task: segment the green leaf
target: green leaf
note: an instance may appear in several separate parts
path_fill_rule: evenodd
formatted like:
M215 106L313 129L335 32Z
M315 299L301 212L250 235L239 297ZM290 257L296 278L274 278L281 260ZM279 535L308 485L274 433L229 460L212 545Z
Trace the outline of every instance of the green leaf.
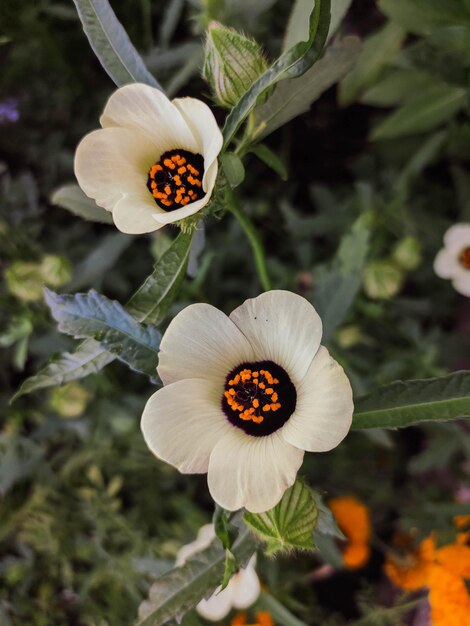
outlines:
M226 549L226 555L224 565L224 572L221 585L221 590L225 589L229 583L232 576L236 573L239 568L239 565L235 557L232 552L228 549Z
M390 107L400 105L414 97L418 91L428 88L435 83L434 79L426 73L410 69L394 69L380 80L375 82L369 89L364 92L360 98L361 102L369 105L381 107Z
M176 568L159 578L151 589L149 602L153 607L152 613L140 622L138 626L160 626L167 623L171 619L180 617L220 584L224 571L226 555L219 539L215 539L208 548L200 552L190 559L181 567ZM233 546L233 554L239 563L245 563L255 551L257 543L250 530L239 523L240 531L238 537Z
M238 531L236 527L232 525L230 519L233 514L224 509L217 504L216 503L213 519L214 528L217 536L225 549L230 549L235 541Z
M460 371L443 377L419 380L399 381L383 386L368 394L355 400L355 408L352 428L356 429L371 428L398 428L405 427L423 422L452 420L464 417L470 417L470 371Z
M51 194L51 203L66 209L72 213L86 220L103 223L112 224L113 222L111 213L100 207L91 199L87 197L78 185L73 184L69 184L61 187Z
M232 188L236 187L245 179L245 169L239 156L234 153L226 152L219 157L228 182Z
M264 611L268 611L272 616L276 624L279 624L283 626L307 626L307 624L296 617L274 597L266 591L262 591L257 602L257 607Z
M77 338L92 338L100 343L102 347L135 370L154 378L158 359L158 352L161 336L157 328L152 326L144 326L140 324L116 301L112 301L92 289L86 294L65 295L57 294L45 288L45 299L58 326L59 331L73 336Z
M76 350L73 353L67 352L53 356L47 365L35 375L26 379L11 400L11 403L21 396L43 388L62 385L68 382L74 381L99 372L116 358L113 355L103 349L100 344L90 338L80 343Z
M423 35L428 35L438 28L443 26L460 25L470 25L470 6L461 0L379 0L379 7L389 18L400 24L410 32Z
M328 40L332 37L338 29L342 21L346 15L352 3L352 0L331 0L331 18L329 31L328 36Z
M145 66L139 54L131 42L125 30L117 18L110 5L108 0L74 0L75 5L85 33L94 52L105 70L117 86L120 86L136 82L145 83L161 90L161 87Z
M341 105L345 106L354 102L362 92L369 88L380 76L383 70L394 58L397 52L400 48L405 37L405 32L402 27L394 23L387 23L381 30L369 37L364 41L362 51L353 70L341 81L339 89L339 100Z
M457 112L465 105L468 99L468 90L451 86L443 83L433 85L415 96L373 129L371 136L372 140L387 139L402 137L432 130L454 117Z
M301 550L315 550L315 545L313 539L313 533L317 523L318 511L312 491L302 482L298 480L285 493L280 501L272 510L259 514L245 512L244 521L256 534L262 540L267 543L267 554L273 554L280 551Z
M283 81L277 85L273 94L266 103L256 108L254 114L254 124L255 130L253 135L256 140L261 139L299 115L309 110L310 106L329 88L341 79L352 68L360 51L361 44L359 39L355 37L345 37L344 39L338 40L326 50L325 55L316 64L300 77Z
M192 234L180 233L160 259L155 263L153 272L129 301L126 308L129 313L140 322L159 324L164 318L178 292L184 277L188 259ZM108 352L98 343L90 338L79 344L74 352L55 355L47 365L36 375L27 379L13 398L11 402L23 395L44 388L59 385L97 373L116 358Z
M315 268L314 274L316 287L314 293L313 302L323 322L323 339L326 343L333 335L336 329L343 323L361 285L362 281L362 274L369 249L369 238L368 215L364 215L356 221L350 233L344 235L332 264L328 267L322 266Z
M330 17L330 0L315 0L315 4L311 12L309 22L309 36L308 41L299 42L279 57L268 70L263 73L253 84L240 100L227 117L224 128L224 148L228 145L243 122L254 108L260 95L264 93L279 81L288 78L293 78L301 75L305 72L314 64L321 54L328 32Z
M164 319L180 288L186 272L193 234L181 232L154 266L154 270L128 302L125 308L140 322L158 324Z
M283 160L265 144L258 144L250 147L249 152L253 153L269 167L275 171L279 175L282 180L286 181L288 178L288 173L287 168Z

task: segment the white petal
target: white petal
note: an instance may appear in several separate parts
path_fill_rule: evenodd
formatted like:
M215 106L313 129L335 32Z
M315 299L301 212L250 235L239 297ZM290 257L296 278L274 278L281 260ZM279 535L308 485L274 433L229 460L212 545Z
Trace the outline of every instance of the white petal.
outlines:
M175 566L182 566L188 559L209 546L216 536L214 526L213 524L206 524L199 529L196 540L183 546L178 552L176 557Z
M297 403L295 411L282 428L281 433L285 440L291 444L307 451L316 452L324 452L336 447L348 433L352 422L353 408L352 390L348 379L343 369L329 354L327 349L321 345L305 377L297 387Z
M157 89L143 84L135 83L119 88L109 99L100 120L102 127L122 127L142 131L146 137L151 138L159 147L160 151L153 161L158 161L162 152L177 148L181 148L194 152L198 152L198 143L190 128L179 111L163 93Z
M447 230L444 236L444 242L446 247L459 250L468 246L470 246L470 224L461 223L454 225Z
M286 490L295 482L297 472L302 463L304 452L285 442L279 431L264 437L255 437L247 435L240 429L234 427L218 442L211 453L208 474L209 489L214 500L225 509L233 511L245 507L250 511L255 513L264 512L277 504Z
M244 336L225 314L209 304L199 303L188 306L173 319L165 333L160 346L158 374L165 385L185 378L203 378L218 384L222 395L224 382L228 373L236 366L253 358L253 353L250 345Z
M232 427L226 419L221 408L221 387L202 379L187 379L164 387L153 394L146 404L142 417L141 426L145 441L154 455L177 468L181 473L204 473L208 470L209 457L216 443L228 433Z
M220 586L209 599L200 601L196 608L197 612L204 618L210 621L218 621L224 618L228 614L232 607L231 593L228 587L221 591L220 592Z
M204 157L204 164L205 172L203 180L203 189L207 192L209 191L211 179L210 168L216 159L221 150L223 143L223 137L211 109L204 103L197 99L187 97L173 100L173 103L178 109L191 129L198 142L201 147L200 152Z
M438 253L434 261L434 270L437 275L438 276L445 279L451 278L459 274L462 268L458 260L458 252L447 248L443 248Z
M258 598L260 593L260 582L254 567L255 557L253 556L250 560L246 568L240 569L238 573L233 576L229 583L231 587L232 603L233 607L237 609L245 609L252 605Z
M470 270L466 270L466 275L460 275L453 280L452 284L456 291L465 296L470 297Z
M230 314L230 318L244 334L250 342L259 360L271 360L284 368L295 384L301 381L318 349L322 334L322 322L312 305L303 297L288 291L275 290L264 293L256 298L247 300Z
M144 190L148 192L146 185L149 168L154 161L155 146L140 133L133 133L123 128L110 128L95 131L85 136L77 147L74 166L76 177L80 186L86 194L107 210L112 210L117 201L122 198L125 194Z
M117 228L124 233L133 234L141 234L155 231L162 227L153 217L163 210L157 206L148 190L145 188L143 192L126 195L118 201L113 210L113 220Z

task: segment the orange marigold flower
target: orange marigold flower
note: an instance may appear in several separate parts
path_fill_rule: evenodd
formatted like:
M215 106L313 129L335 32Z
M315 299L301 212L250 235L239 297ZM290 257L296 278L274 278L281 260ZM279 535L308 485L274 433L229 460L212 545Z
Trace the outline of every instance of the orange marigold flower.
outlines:
M470 613L470 596L468 592L463 578L449 571L444 567L439 565L435 565L430 568L428 580L429 592L429 601L431 608L431 620L433 626L468 626Z
M329 505L339 527L347 539L347 543L343 549L343 556L345 566L350 569L354 569L362 567L367 561L370 555L370 551L369 542L371 534L371 527L369 511L367 507L354 497L349 496L335 498L329 501Z
M231 620L231 626L274 626L270 612L264 611L259 611L255 613L256 623L249 625L247 621L246 613L242 612L238 612Z
M457 544L451 544L441 548L437 551L436 558L437 562L450 572L458 576L465 578L470 578L470 546Z

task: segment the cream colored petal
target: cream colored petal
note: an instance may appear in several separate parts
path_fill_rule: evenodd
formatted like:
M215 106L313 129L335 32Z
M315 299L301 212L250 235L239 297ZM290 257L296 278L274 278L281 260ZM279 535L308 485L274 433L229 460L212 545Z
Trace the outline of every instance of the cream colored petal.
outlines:
M154 216L163 210L156 205L150 193L146 188L143 192L126 195L118 201L113 210L113 220L117 228L124 233L133 234L140 234L152 232L157 230L163 226L156 221Z
M448 248L442 248L438 253L434 261L434 270L437 275L438 276L445 279L453 278L460 273L462 267L458 261L458 253Z
M219 586L214 593L209 599L200 601L196 608L197 612L205 619L216 622L221 620L228 614L232 607L231 594L229 587L227 587L221 592Z
M244 336L225 314L209 304L199 303L188 306L173 319L164 335L160 345L159 362L157 370L162 381L165 385L187 378L203 378L219 385L221 395L226 376L235 366L253 358L251 346Z
M216 536L214 526L213 524L206 524L199 529L196 540L183 546L178 552L176 557L175 566L182 566L188 559L209 546Z
M144 84L134 83L120 88L112 94L108 101L99 122L104 128L113 127L121 127L140 131L147 137L156 143L160 151L154 160L158 160L162 152L177 148L182 148L197 153L198 143L187 123L179 111L163 93L159 90Z
M276 290L264 293L256 298L247 300L230 314L230 318L244 334L250 342L259 360L271 360L284 368L295 384L301 381L318 349L322 334L322 322L314 308L307 300L296 294L286 291Z
M452 281L452 285L456 291L465 296L470 297L470 270L463 270L467 273L460 275Z
M258 598L260 593L260 582L254 567L255 557L253 556L250 560L246 568L242 568L234 575L230 581L229 586L231 586L232 604L235 609L245 609L252 605Z
M98 205L108 210L112 210L115 204L126 194L138 192L142 189L147 191L146 186L149 167L154 161L155 148L153 143L149 141L140 133L133 133L123 128L110 128L95 131L85 136L77 147L74 166L76 177L80 186L86 195L94 199Z
M196 138L200 147L199 151L204 157L204 164L205 172L203 180L203 189L209 193L210 181L211 177L210 172L210 167L215 161L222 148L223 142L223 137L211 109L204 103L197 99L187 97L173 100L173 104L177 107Z
M216 443L228 433L232 427L225 418L221 408L221 394L219 386L202 379L188 379L164 387L153 394L146 404L142 417L141 426L145 441L154 455L177 468L181 473L203 473L207 471L210 454Z
M282 428L281 433L285 440L291 444L307 451L316 452L324 452L336 447L346 436L351 426L353 411L353 402L351 385L343 369L329 354L327 349L321 345L305 377L297 387L297 402L295 411Z
M214 500L225 509L233 511L244 507L255 513L263 512L275 506L279 501L287 488L295 482L297 473L302 463L304 452L288 444L278 432L262 437L247 436L240 428L232 427L231 431L222 438L215 446L210 457L208 476L209 489Z
M470 224L466 223L461 223L454 225L447 230L444 236L444 242L446 247L459 250L466 247L466 246L470 246Z

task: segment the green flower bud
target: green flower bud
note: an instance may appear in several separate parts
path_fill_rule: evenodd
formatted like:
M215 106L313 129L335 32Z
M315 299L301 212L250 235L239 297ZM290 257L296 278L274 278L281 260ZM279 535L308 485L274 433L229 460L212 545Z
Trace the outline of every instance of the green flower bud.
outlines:
M40 264L32 262L16 261L9 266L5 271L5 278L8 291L21 300L28 302L40 300L43 296L44 280Z
M54 388L51 392L49 398L49 403L52 409L58 414L66 418L73 418L77 417L83 413L89 399L89 393L82 385L76 382L70 382L60 387Z
M409 236L399 241L394 248L392 253L392 257L396 264L405 270L412 270L419 266L421 262L421 247L419 242L416 238Z
M224 26L216 22L211 22L207 36L205 51L205 60L203 70L203 75L213 90L214 99L221 107L232 108L246 92L256 80L268 67L267 63L257 42L252 39L246 37L235 30Z
M388 260L378 260L372 262L367 265L364 271L363 282L364 290L369 297L375 299L389 299L396 295L402 286L404 277L403 271L392 262Z
M59 287L69 282L72 274L72 268L68 259L62 256L52 255L46 255L41 262L41 270L45 284L52 287Z

